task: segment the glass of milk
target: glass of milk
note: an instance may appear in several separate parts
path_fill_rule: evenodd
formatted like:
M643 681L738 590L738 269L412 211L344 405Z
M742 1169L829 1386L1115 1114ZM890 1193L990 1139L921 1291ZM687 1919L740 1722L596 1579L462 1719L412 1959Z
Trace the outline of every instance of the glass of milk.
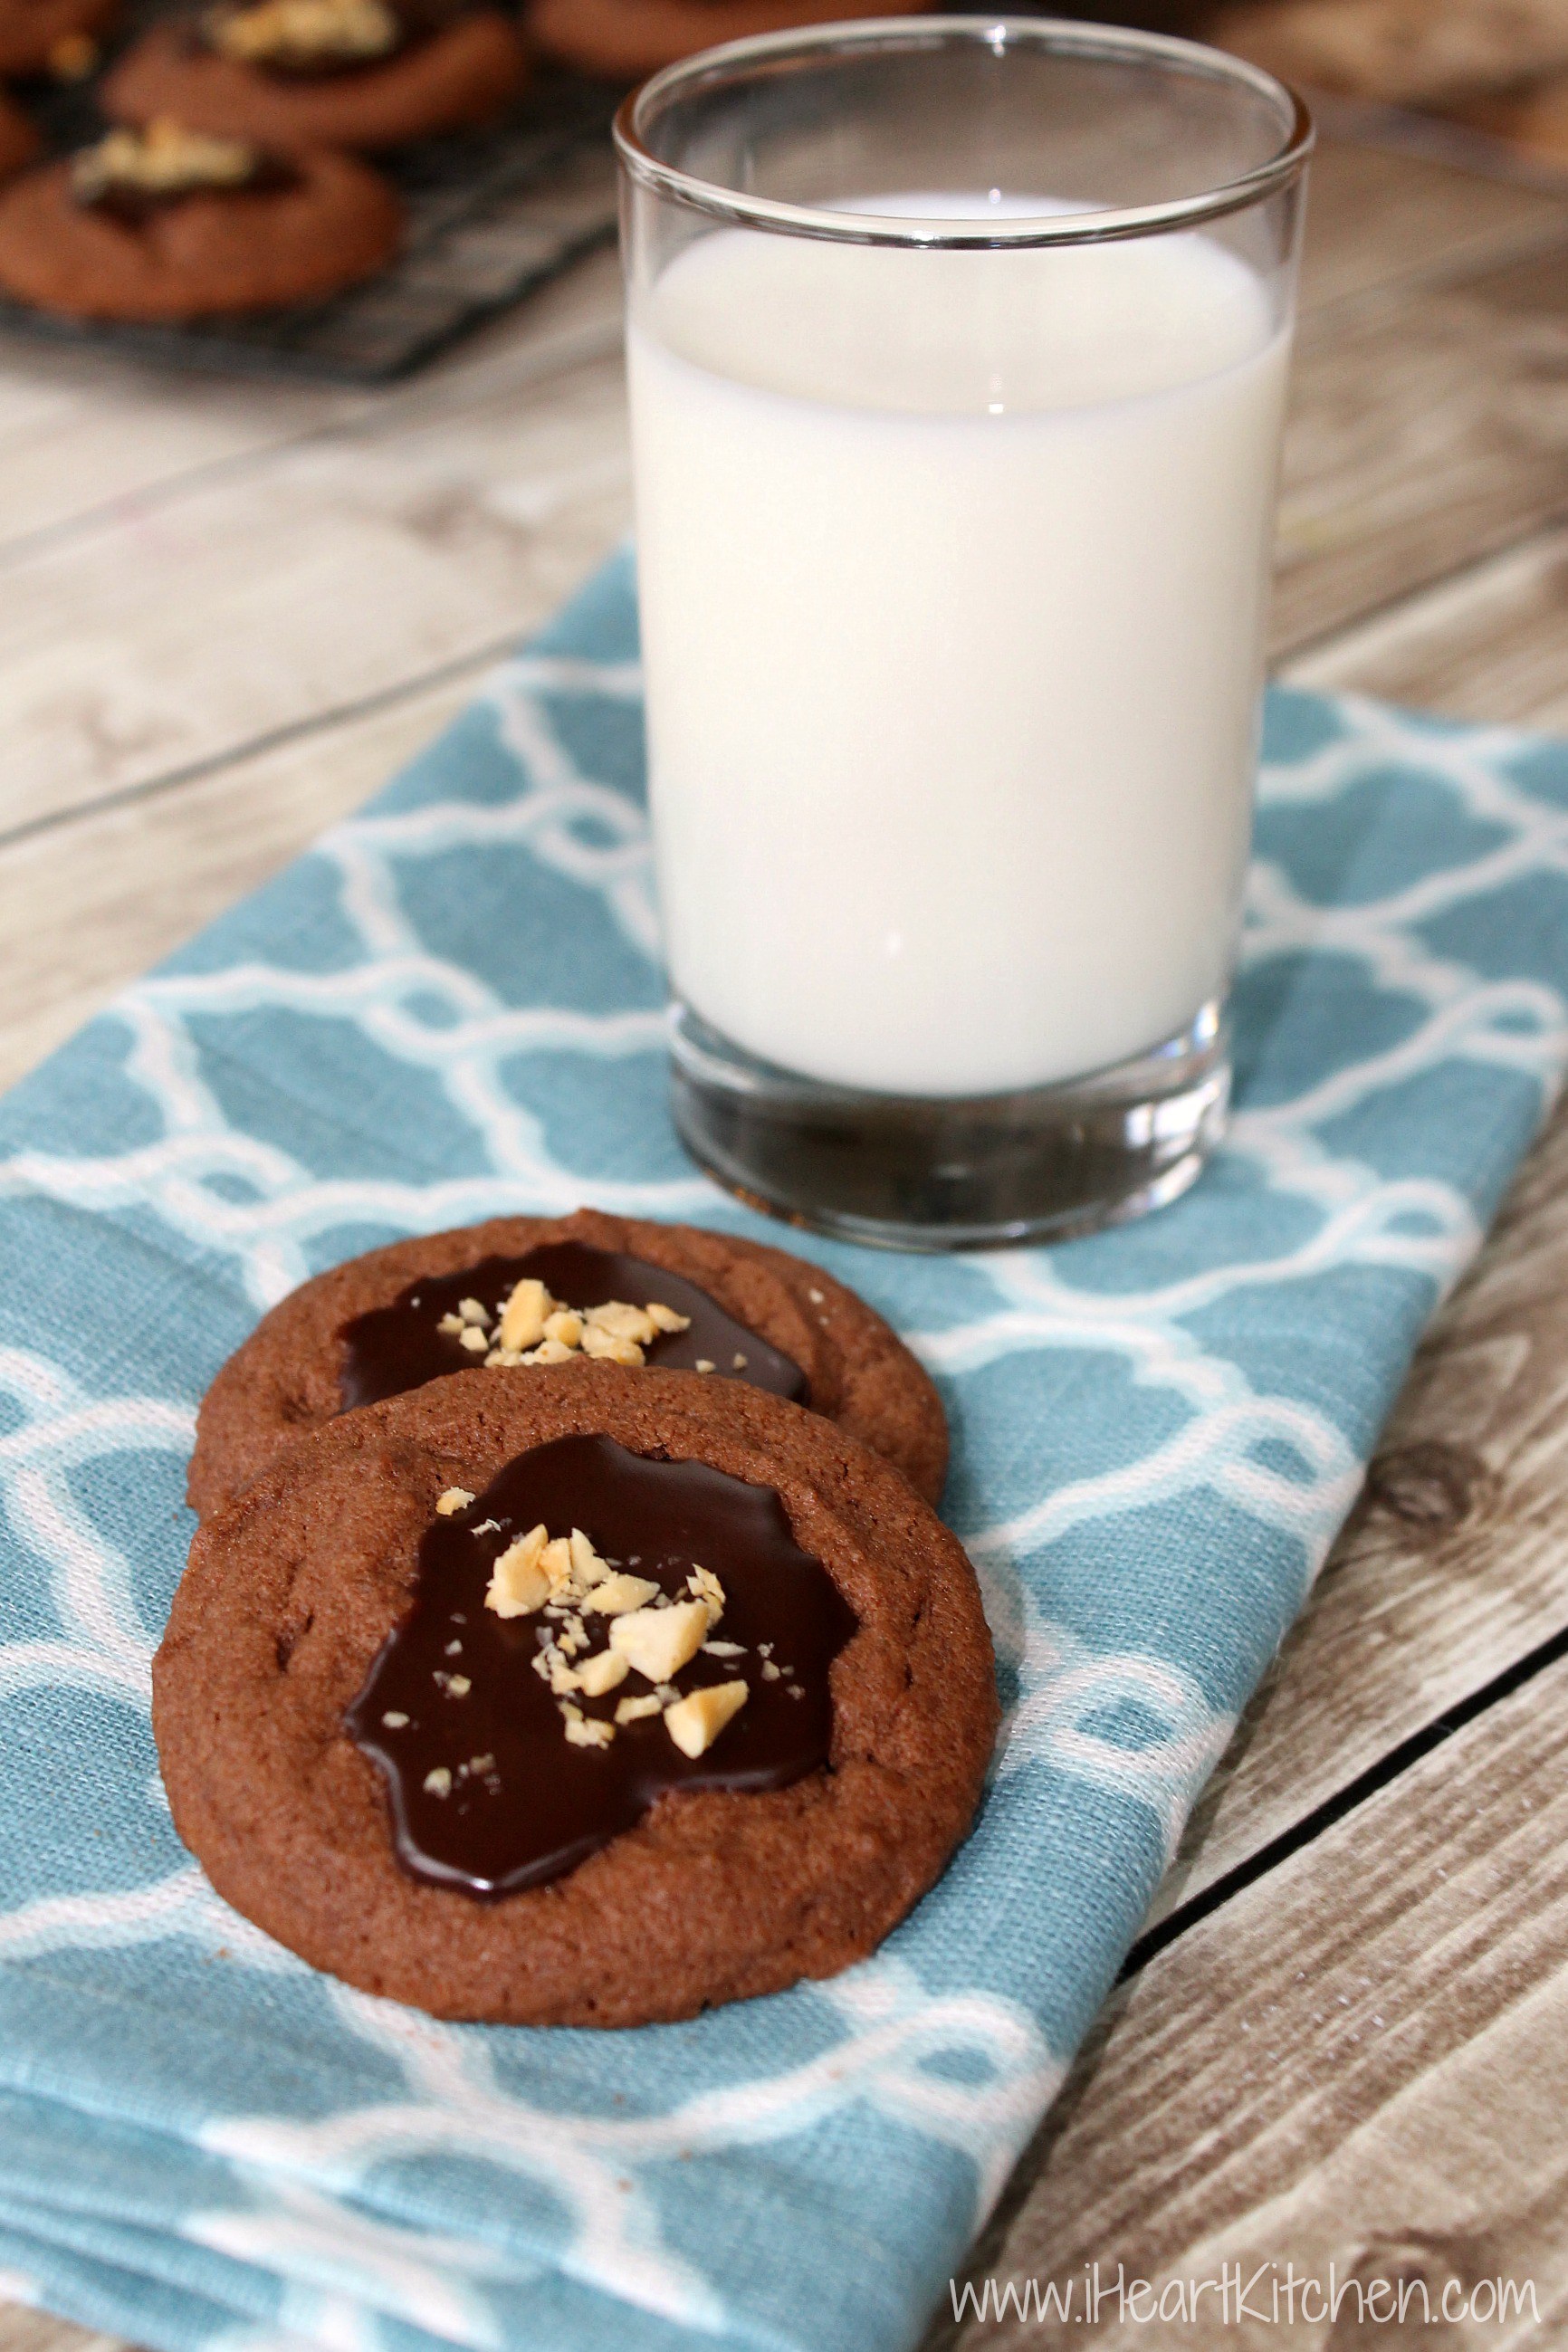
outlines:
M1237 59L1158 36L1037 19L921 16L820 26L723 46L655 76L619 114L638 564L653 829L672 1006L674 1117L697 1160L754 1204L848 1237L921 1249L981 1246L1079 1233L1169 1202L1192 1182L1222 1130L1230 1080L1226 1007L1250 833L1270 543L1310 121L1285 88Z

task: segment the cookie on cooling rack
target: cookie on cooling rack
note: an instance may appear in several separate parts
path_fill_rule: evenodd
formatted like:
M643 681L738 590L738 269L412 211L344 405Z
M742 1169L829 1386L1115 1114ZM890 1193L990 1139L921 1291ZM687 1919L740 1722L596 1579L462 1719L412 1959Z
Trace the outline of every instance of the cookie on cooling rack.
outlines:
M153 1727L175 1826L223 1898L307 1960L362 1988L458 2020L616 2026L688 2017L709 2006L833 1974L869 1953L938 1876L973 1820L998 1719L991 1647L972 1570L956 1541L892 1466L828 1421L754 1386L603 1363L464 1372L340 1417L285 1451L197 1535L153 1670Z
M789 27L855 17L912 14L934 4L932 0L871 0L871 5L845 5L845 0L532 0L525 20L530 37L542 51L588 73L616 80L634 80L712 45Z
M74 158L26 174L0 194L0 289L44 310L85 318L154 322L289 305L325 297L373 273L395 255L402 235L402 207L380 175L350 157L324 152L274 156L244 142L209 138L161 121L142 133L121 129Z
M579 1211L563 1219L507 1218L387 1245L316 1276L274 1307L214 1380L201 1408L188 1486L193 1507L205 1517L231 1498L283 1444L353 1409L478 1365L541 1367L574 1356L695 1370L718 1381L764 1387L837 1423L894 1463L930 1501L940 1496L947 1461L946 1419L930 1378L882 1318L847 1286L790 1254L726 1234Z
M278 148L326 147L376 150L493 121L511 105L528 80L527 51L510 20L494 9L427 15L412 0L236 0L187 25L154 26L106 76L99 98L110 120L136 123L171 113L196 130Z
M0 182L10 179L36 160L42 143L38 131L27 115L4 94L0 92Z
M0 76L26 76L54 71L70 79L93 60L98 39L118 14L119 0L0 0Z

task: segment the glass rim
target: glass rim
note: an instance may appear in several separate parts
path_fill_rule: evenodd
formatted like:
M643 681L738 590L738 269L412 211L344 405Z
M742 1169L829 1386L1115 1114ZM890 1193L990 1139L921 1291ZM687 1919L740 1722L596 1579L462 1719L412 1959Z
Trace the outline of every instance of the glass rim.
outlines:
M625 99L614 118L613 135L621 168L636 184L732 226L837 242L919 249L977 249L1084 245L1190 228L1258 203L1300 176L1316 142L1312 117L1299 93L1271 74L1226 52L1173 36L1058 18L936 15L864 18L788 29L718 45L658 71ZM851 213L804 206L732 190L662 162L646 142L650 112L682 89L716 86L815 52L827 58L885 51L908 55L962 43L987 46L999 57L1010 47L1033 47L1056 54L1110 61L1142 60L1247 89L1274 105L1289 127L1276 153L1237 178L1186 196L1152 205L1037 216L1016 215L985 223Z

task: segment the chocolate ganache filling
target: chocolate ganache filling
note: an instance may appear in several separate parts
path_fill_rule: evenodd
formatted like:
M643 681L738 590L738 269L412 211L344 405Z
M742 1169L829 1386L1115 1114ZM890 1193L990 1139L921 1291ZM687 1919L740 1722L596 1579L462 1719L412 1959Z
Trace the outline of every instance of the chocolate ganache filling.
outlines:
M828 1763L832 1726L829 1667L858 1622L821 1563L797 1546L778 1494L698 1463L647 1459L601 1435L563 1437L514 1458L477 1498L450 1489L421 1541L415 1593L344 1718L352 1737L385 1775L395 1854L412 1876L486 1900L557 1878L635 1823L667 1790L763 1791L780 1788ZM509 1588L530 1600L540 1530L552 1538L555 1599L498 1614L510 1563L525 1562ZM659 1680L671 1656L700 1636L702 1643Z
M494 1319L519 1282L536 1279L567 1307L585 1311L616 1300L644 1307L653 1302L689 1320L683 1329L658 1332L641 1348L644 1360L661 1369L703 1370L743 1381L795 1402L807 1402L808 1382L798 1366L729 1314L693 1283L667 1269L628 1255L571 1241L546 1244L519 1257L491 1256L451 1276L423 1277L410 1285L389 1306L358 1316L342 1328L341 1410L345 1412L422 1386L427 1381L483 1362L484 1352L464 1343L461 1309L475 1301Z

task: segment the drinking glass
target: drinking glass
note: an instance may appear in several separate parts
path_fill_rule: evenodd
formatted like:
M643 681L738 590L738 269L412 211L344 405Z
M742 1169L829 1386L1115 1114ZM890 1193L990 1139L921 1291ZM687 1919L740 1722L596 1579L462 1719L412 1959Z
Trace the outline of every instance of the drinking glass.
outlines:
M1268 573L1310 122L1298 99L1263 71L1203 47L1146 33L1037 19L924 16L812 27L721 46L654 76L618 114L635 488L653 835L672 1001L673 1116L697 1161L752 1202L808 1226L910 1249L986 1246L1081 1232L1168 1202L1192 1182L1222 1131L1231 1080L1226 1000L1238 929L1257 761Z

